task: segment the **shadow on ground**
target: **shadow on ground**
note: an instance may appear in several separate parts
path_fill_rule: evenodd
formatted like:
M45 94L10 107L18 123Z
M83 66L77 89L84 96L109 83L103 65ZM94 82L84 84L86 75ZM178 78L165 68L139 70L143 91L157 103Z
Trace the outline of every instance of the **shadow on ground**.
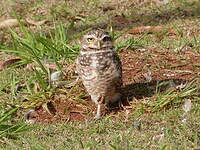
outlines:
M147 97L151 97L156 94L154 93L160 92L164 92L171 88L177 88L181 86L181 85L185 85L187 82L187 80L181 79L168 79L164 80L154 80L150 82L140 83L133 83L126 85L122 88L122 91L123 97L121 101L124 107L130 105L130 102L137 99L137 100L142 99ZM111 109L116 111L121 109L119 105L120 104L113 104L111 107Z

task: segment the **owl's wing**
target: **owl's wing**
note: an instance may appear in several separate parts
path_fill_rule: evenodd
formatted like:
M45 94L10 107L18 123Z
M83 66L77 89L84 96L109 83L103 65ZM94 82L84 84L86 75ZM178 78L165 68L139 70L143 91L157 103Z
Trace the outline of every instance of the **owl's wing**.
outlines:
M121 88L122 84L123 84L122 79L122 64L120 59L118 55L115 53L113 57L113 60L115 67L116 65L116 69L119 75L120 76L116 79L116 83L117 87Z
M77 56L75 63L76 63L75 74L76 72L79 76L80 75L80 71L81 73L80 68L80 64Z

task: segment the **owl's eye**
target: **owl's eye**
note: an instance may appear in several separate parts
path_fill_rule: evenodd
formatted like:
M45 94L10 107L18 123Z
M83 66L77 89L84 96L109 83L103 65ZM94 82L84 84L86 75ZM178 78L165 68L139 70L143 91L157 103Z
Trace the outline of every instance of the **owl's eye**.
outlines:
M108 41L112 41L111 37L107 36L106 35L103 39L104 42Z
M94 41L94 38L87 38L87 41L90 42Z

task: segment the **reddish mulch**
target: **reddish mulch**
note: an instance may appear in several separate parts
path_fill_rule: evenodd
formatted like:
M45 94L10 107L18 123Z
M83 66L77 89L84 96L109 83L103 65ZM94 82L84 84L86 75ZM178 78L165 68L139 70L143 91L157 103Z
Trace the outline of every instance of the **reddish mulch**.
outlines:
M183 53L174 53L166 51L159 51L155 49L149 49L142 52L138 50L126 50L121 53L121 58L123 65L123 79L125 84L130 84L130 82L145 82L144 74L149 72L150 70L153 81L154 80L175 79L190 79L193 77L200 77L200 74L194 74L186 72L178 72L178 70L198 72L200 72L200 54L196 52L188 51L187 51Z
M130 99L136 98L140 99L146 96L152 96L144 93L146 91L141 89L140 87L145 85L148 79L148 75L152 81L156 81L170 79L179 80L177 81L184 80L189 80L195 77L200 77L200 74L196 74L187 72L180 72L177 70L185 70L195 72L200 72L200 54L196 52L190 51L192 50L187 50L181 53L177 53L166 51L168 50L162 51L152 48L148 48L150 49L124 50L120 53L121 60L123 65L123 76L124 86L123 90L124 95L124 99ZM42 107L36 110L37 114L36 120L40 122L63 121L82 121L94 115L95 109L95 105L91 102L89 97L83 102L75 100L61 99L56 99L52 104L55 113L54 115L50 114L42 108ZM147 77L144 77L146 73ZM113 111L110 112L113 113Z
M89 115L90 117L89 113L94 109L93 104L91 101L86 100L86 103L82 103L78 101L74 100L70 100L58 99L53 102L50 104L54 107L49 110L54 113L50 114L45 110L41 107L36 110L37 114L37 118L36 116L37 121L42 122L50 122L58 120L69 122L67 121L81 121L85 120Z

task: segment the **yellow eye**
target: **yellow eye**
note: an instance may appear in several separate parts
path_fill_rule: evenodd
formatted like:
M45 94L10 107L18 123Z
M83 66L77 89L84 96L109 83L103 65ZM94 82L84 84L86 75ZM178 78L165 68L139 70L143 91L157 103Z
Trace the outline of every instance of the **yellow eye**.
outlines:
M87 41L90 42L94 41L94 39L92 38L88 38Z

